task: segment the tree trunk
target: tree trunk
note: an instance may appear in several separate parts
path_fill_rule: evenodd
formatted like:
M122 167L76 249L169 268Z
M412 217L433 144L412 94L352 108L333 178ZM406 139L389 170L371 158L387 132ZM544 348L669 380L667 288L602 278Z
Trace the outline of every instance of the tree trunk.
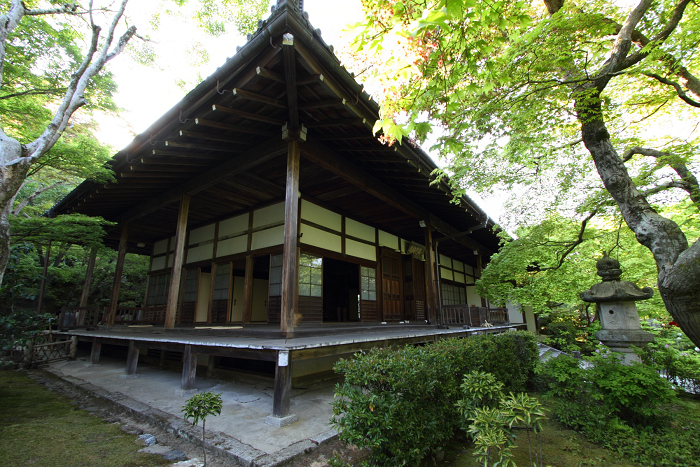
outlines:
M657 266L659 291L668 311L681 328L696 345L700 348L700 244L696 242L689 249L687 240L684 234L676 223L658 214L638 190L629 175L624 163L613 146L603 118L600 91L605 85L596 87L595 82L578 89L575 104L577 116L580 122L583 141L591 155L605 187L616 202L628 226L635 234L638 241L652 252Z
M10 217L15 198L25 179L30 165L20 162L10 165L5 165L6 161L14 160L21 157L23 149L19 142L13 138L8 137L0 128L0 286L2 283L5 269L9 259L10 243Z

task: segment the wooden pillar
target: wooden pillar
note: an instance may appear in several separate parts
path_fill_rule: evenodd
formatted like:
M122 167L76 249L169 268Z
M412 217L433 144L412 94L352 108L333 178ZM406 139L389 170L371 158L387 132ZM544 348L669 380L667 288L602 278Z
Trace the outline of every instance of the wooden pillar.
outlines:
M286 187L285 204L284 242L283 253L282 280L281 317L280 330L284 333L292 333L294 329L294 317L297 310L298 296L298 248L299 204L299 185L300 145L299 141L289 141L288 146Z
M117 262L115 270L115 274L110 304L109 314L107 321L107 325L111 327L114 326L115 317L118 305L118 300L122 275L123 271L125 257L127 246L129 223L126 222L122 224L122 228L119 245L118 252Z
M176 241L174 251L174 255L166 308L166 314L164 328L173 328L175 325L177 307L179 300L180 287L185 247L186 231L190 200L190 196L183 193L180 203L176 231Z
M243 303L243 316L242 318L243 324L250 324L252 313L252 304L254 277L253 279L254 264L254 260L252 256L246 256L245 265L244 290Z
M37 314L41 313L43 298L45 292L46 280L48 272L48 266L50 258L51 241L48 243L44 260L44 264L43 271L40 283L39 295L38 299L37 308Z
M92 345L90 360L90 364L96 365L100 363L101 351L102 341L98 338L93 336Z
M279 351L275 375L273 402L273 409L272 416L278 418L284 418L290 416L291 376L291 369L289 355L289 351Z
M89 256L86 273L80 300L79 305L81 307L87 307L90 289L96 260L97 250L98 249L96 246L91 248L90 256Z
M215 362L215 356L210 354L209 356L208 354L207 371L206 376L208 377L212 377L214 372Z
M197 361L197 354L193 353L191 345L185 345L183 356L183 364L181 382L181 389L185 391L195 389L195 384Z
M437 311L438 307L437 300L438 295L436 289L435 262L434 246L432 238L432 231L430 226L428 225L425 230L425 236L426 258L425 266L426 288L426 302L428 306L428 311L426 315L431 324L437 324Z
M139 355L140 351L138 347L135 347L135 344L133 340L129 340L128 351L126 370L126 376L132 376L136 375L137 368Z

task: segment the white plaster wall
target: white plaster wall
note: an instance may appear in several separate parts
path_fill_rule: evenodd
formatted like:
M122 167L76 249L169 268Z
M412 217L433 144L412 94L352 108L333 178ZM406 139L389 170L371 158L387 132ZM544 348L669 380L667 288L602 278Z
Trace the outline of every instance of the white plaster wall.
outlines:
M191 231L189 236L188 245L192 245L206 241L213 240L215 235L215 224L211 224Z
M341 253L342 251L342 240L341 236L304 224L302 224L300 229L302 236L300 240L302 244L310 245Z
M162 269L166 267L166 256L162 256L157 258L153 258L153 259L151 267L151 271L158 270Z
M188 249L187 256L187 264L199 261L207 260L213 258L213 243L208 244Z
M253 233L251 248L254 250L283 244L284 240L284 226L283 225L256 232Z
M284 221L284 203L279 203L255 211L253 214L253 227L256 228Z
M221 257L247 251L247 244L248 236L244 234L240 236L219 241L217 245L217 257Z
M511 324L521 324L525 322L523 314L521 311L521 307L519 304L511 302L507 302L506 307L508 311L509 320Z
M375 261L377 260L376 255L376 249L375 245L370 245L352 240L346 238L346 254L353 256L370 260Z
M383 231L379 229L379 246L385 246L391 248L395 250L400 250L399 242L399 238L396 236Z
M247 213L242 215L227 219L223 221L219 222L219 230L218 234L220 238L227 236L242 234L248 230L249 222L249 214Z
M358 238L368 241L375 242L375 228L361 223L351 219L346 218L345 224L346 230L346 235L352 236Z
M157 255L162 254L167 252L168 240L169 239L165 239L159 241L154 244L153 253L153 255Z
M330 229L340 232L342 229L342 216L336 213L302 199L301 210L301 218Z

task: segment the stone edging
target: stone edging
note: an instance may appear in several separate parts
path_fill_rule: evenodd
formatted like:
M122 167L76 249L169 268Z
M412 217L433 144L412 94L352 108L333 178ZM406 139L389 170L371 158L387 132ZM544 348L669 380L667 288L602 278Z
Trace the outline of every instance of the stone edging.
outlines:
M63 374L60 370L52 369L42 369L80 390L85 391L127 413L140 421L154 425L187 440L193 444L201 446L244 467L271 467L282 466L297 457L315 450L320 445L335 439L339 436L335 430L328 430L313 438L300 441L295 443L272 454L268 454L260 450L239 441L222 432L208 432L206 442L201 441L199 428L182 419L134 400L120 393L112 393L105 390L100 387L77 378Z

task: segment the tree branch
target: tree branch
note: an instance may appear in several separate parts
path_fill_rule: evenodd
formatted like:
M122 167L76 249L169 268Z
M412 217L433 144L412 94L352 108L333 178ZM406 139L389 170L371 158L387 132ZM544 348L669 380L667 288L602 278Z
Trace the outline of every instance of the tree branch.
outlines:
M17 207L13 211L13 215L18 215L22 210L26 206L40 195L45 192L57 187L66 184L63 182L58 182L51 185L46 186L37 190L31 195L26 198L19 203Z
M651 39L650 43L661 44L673 33L683 16L685 9L692 0L680 0L674 9L672 14L665 27L661 32ZM648 56L650 52L644 51L640 51L631 55L623 60L615 71L619 71L630 67Z
M569 244L569 248L562 254L557 265L558 266L544 268L540 268L540 271L553 270L557 270L563 265L564 261L569 254L579 245L585 241L583 237L588 222L597 214L597 208L592 211L582 220L577 239L573 242Z
M690 105L696 107L700 107L700 103L688 97L679 84L662 77L659 75L652 73L643 73L644 75L649 77L655 79L663 84L671 86L675 89L679 98Z
M681 186L675 186L675 187L684 189L689 195L692 201L700 208L700 185L694 174L689 170L683 161L672 161L667 164L674 169L681 179ZM629 161L633 156L638 154L659 159L659 158L670 157L671 154L650 148L634 147L627 150L621 158L623 162ZM673 185L666 188L674 187ZM664 185L660 185L662 188Z

